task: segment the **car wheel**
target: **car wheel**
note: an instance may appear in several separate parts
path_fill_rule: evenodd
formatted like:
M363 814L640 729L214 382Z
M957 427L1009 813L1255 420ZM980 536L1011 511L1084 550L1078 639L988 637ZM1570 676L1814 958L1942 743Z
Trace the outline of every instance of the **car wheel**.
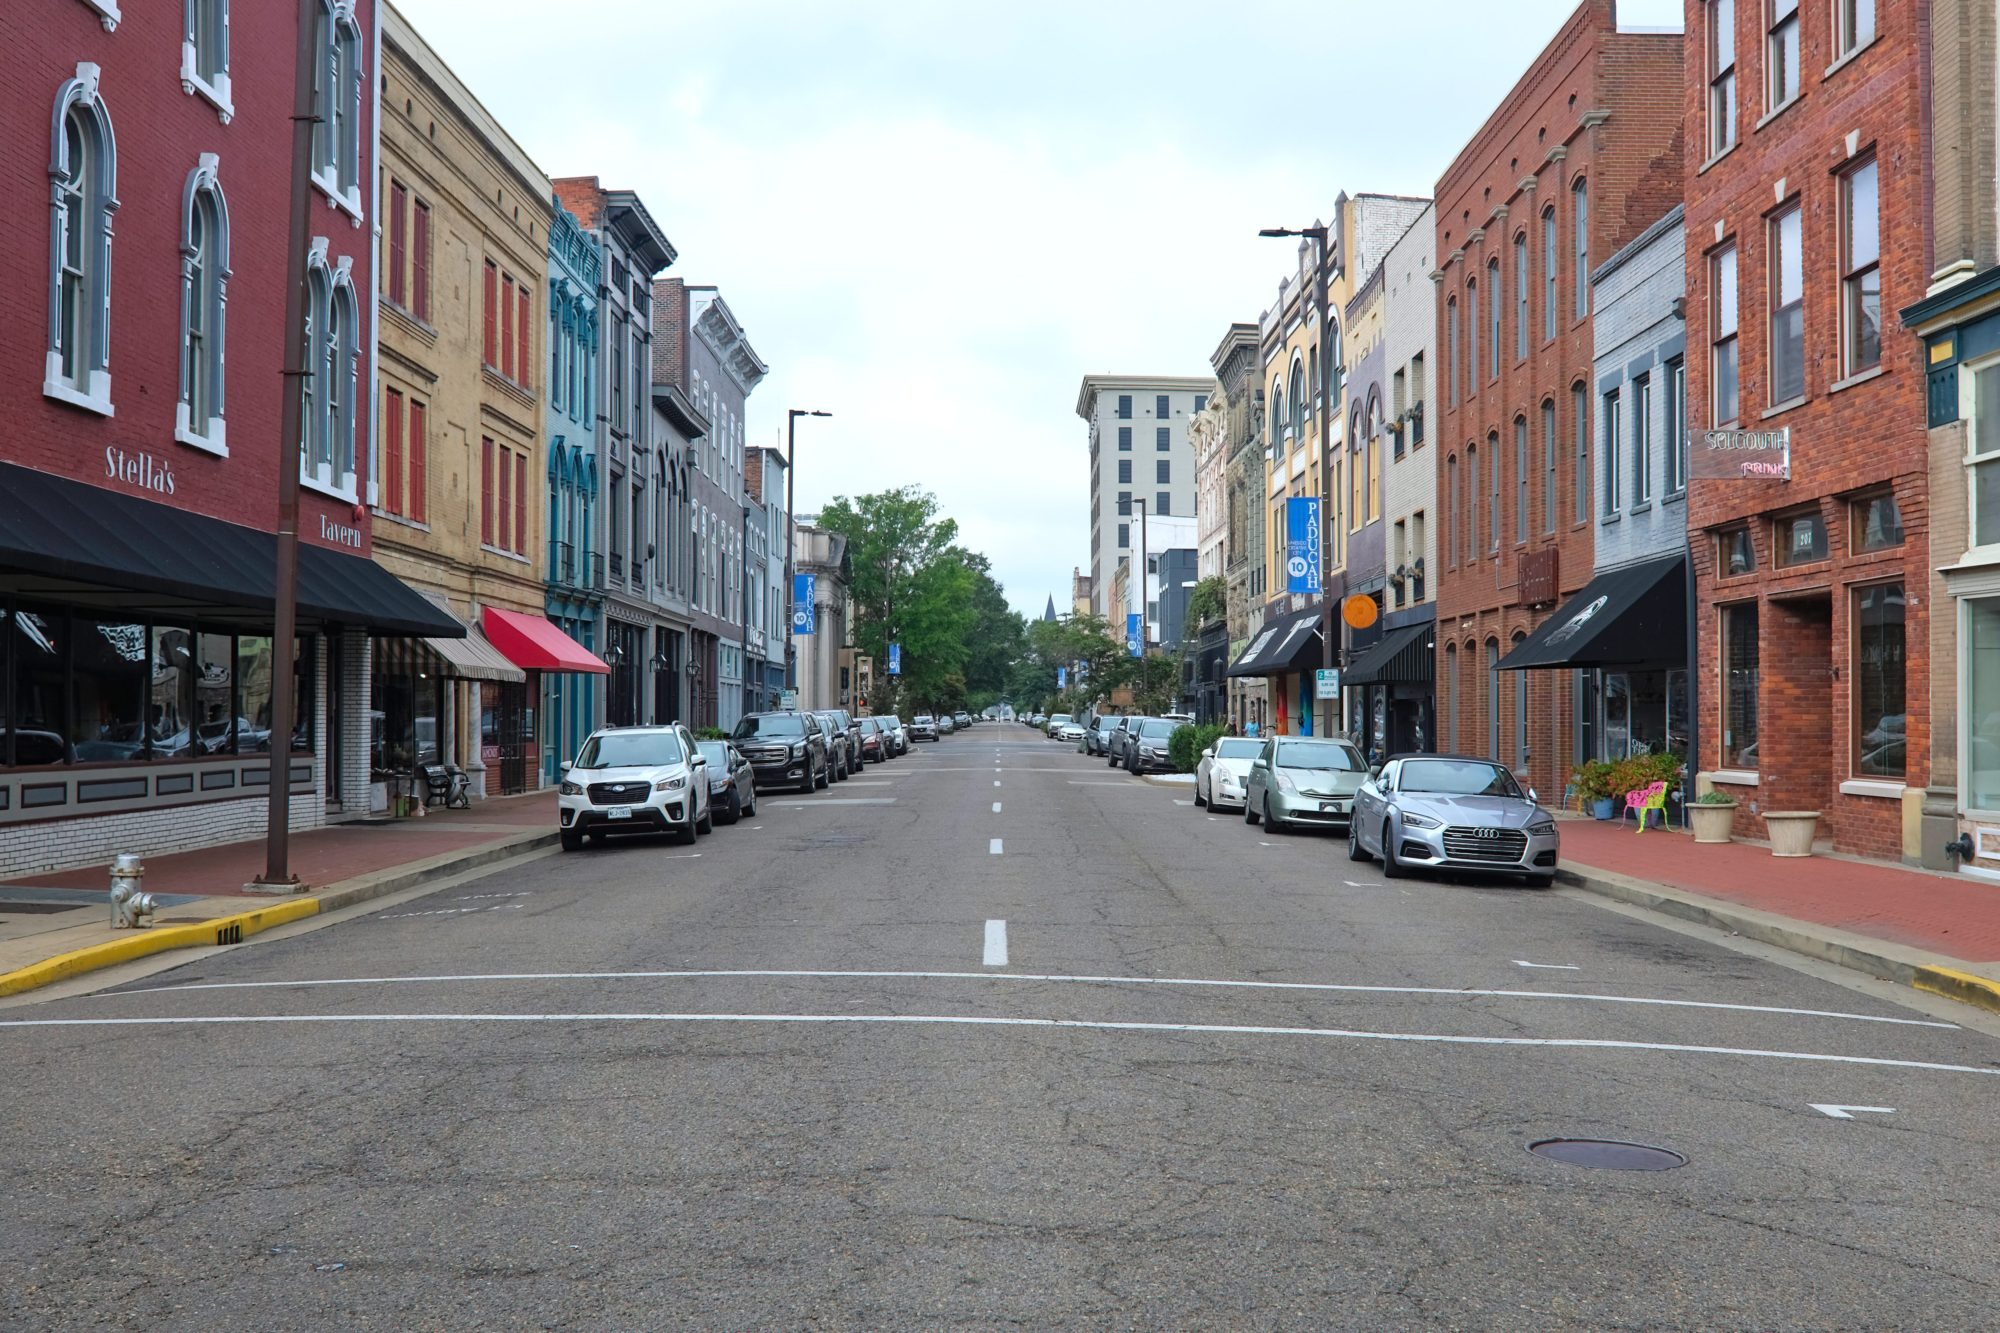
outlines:
M702 809L697 819L696 830L698 834L708 834L713 832L715 826L713 808L712 803Z
M744 816L754 818L756 814L756 799L754 789L751 797L745 805L742 812Z
M1391 824L1385 819L1382 829L1381 839L1383 874L1385 879L1397 879L1405 876L1406 872L1399 860L1394 840Z
M1260 816L1255 812L1246 792L1243 813L1245 823L1254 827L1260 823Z
M1207 808L1209 803L1197 779L1194 797L1194 807L1199 810Z
M560 844L563 851L568 852L575 852L582 848L584 840L582 833L572 829L562 829L560 833Z
M1272 812L1268 792L1263 797L1262 823L1274 833L1283 833L1289 831L1289 827Z
M825 790L830 784L827 767L823 764L813 782L813 790Z
M1353 862L1363 862L1372 861L1372 857L1359 842L1358 821L1350 816L1347 842L1349 859Z
M742 818L740 799L733 790L719 817L721 823L731 825L736 823Z

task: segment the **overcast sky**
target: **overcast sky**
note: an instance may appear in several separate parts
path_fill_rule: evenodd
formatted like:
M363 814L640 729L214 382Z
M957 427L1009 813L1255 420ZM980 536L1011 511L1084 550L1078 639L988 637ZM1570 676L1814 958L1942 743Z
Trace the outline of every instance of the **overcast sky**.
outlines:
M750 441L776 443L789 407L828 409L835 418L800 422L798 510L809 514L830 498L915 483L931 489L1024 612L1039 613L1051 592L1066 611L1071 570L1088 560L1087 428L1073 413L1080 377L1090 372L1208 375L1207 357L1231 321L1257 319L1286 267L1285 243L1257 239L1256 229L1327 216L1339 191L1430 195L1438 175L1571 10L1570 0L1239 0L1235 3L909 0L398 0L405 14L550 176L598 174L607 186L638 191L681 255L672 273L719 287L772 371L748 403ZM1681 0L1624 0L1621 21L1679 26Z

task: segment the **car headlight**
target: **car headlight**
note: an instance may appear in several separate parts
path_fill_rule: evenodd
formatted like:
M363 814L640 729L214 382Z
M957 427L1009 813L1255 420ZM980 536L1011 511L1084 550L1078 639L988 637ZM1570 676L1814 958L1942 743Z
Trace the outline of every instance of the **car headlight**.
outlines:
M1296 793L1296 786L1286 773L1280 772L1274 772L1274 783L1281 792Z
M1420 829L1435 829L1441 827L1441 821L1413 812L1404 811L1399 813L1401 821L1405 827Z
M578 796L583 794L583 788L577 783L565 780L559 784L559 794L565 796Z
M788 747L788 757L794 759L803 758L807 751L807 745L804 743L798 743Z
M1551 818L1529 824L1527 831L1532 835L1539 836L1553 836L1556 832L1556 826Z
M688 784L685 776L677 776L661 780L655 783L654 790L660 793L665 793L680 790Z

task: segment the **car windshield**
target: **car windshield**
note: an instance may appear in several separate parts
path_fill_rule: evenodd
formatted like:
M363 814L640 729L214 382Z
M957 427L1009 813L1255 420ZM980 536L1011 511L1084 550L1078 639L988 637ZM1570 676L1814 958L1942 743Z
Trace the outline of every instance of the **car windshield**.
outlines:
M1353 772L1365 771L1366 767L1359 754L1348 745L1330 741L1289 740L1278 743L1275 762L1280 768Z
M932 723L935 719L930 715L917 715L914 720L919 725Z
M682 762L684 756L678 737L670 732L635 732L603 732L587 740L574 766L580 769L600 769L620 767L654 767Z
M703 741L697 743L696 748L713 769L726 770L728 766L728 748L726 742L716 741Z
M1154 740L1164 740L1170 737L1179 724L1160 719L1147 719L1138 724L1137 733L1141 739Z
M1400 790L1413 793L1476 796L1519 797L1521 792L1511 773L1503 766L1485 761L1438 759L1405 761L1398 782Z
M731 739L774 738L796 738L804 735L804 723L801 717L795 714L748 715L740 720Z
M1222 759L1254 759L1260 747L1261 742L1248 738L1230 738L1219 741L1216 747L1216 757Z
M1066 723L1072 720L1072 716L1067 714L1056 714L1051 716L1050 721L1053 723Z
M864 733L873 734L879 731L880 725L874 718L864 718L859 721L859 726Z

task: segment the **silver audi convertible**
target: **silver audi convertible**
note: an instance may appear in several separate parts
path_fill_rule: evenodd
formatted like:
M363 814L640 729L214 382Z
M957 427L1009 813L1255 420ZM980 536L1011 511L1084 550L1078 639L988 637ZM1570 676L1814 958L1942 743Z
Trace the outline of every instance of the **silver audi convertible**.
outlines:
M1349 855L1355 862L1381 858L1385 877L1396 878L1419 866L1458 872L1496 873L1523 876L1536 888L1550 885L1558 863L1559 840L1553 815L1538 806L1534 791L1523 792L1506 766L1480 758L1444 755L1396 755L1358 788L1348 832Z

